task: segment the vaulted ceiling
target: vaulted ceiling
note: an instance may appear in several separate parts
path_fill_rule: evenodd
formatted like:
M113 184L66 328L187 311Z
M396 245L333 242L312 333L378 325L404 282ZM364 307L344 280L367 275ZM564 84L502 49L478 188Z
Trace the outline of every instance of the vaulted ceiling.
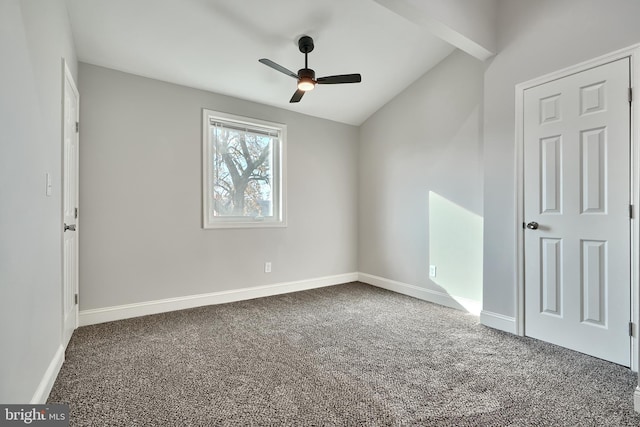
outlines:
M79 60L85 62L165 81L283 108L322 118L358 125L459 46L459 40L447 34L428 16L412 20L422 13L408 0L325 0L320 2L307 0L66 0ZM296 80L258 63L259 58L268 58L295 72L304 66L304 55L298 50L297 41L302 34L314 37L315 49L309 55L309 65L320 76L355 73L362 73L362 84L323 85L306 94L300 103L290 105L289 100L296 88Z

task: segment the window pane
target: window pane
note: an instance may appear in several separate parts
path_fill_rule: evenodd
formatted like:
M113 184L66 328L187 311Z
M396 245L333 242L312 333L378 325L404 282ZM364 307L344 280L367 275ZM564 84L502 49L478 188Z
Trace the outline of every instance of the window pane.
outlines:
M226 127L222 124L216 123L211 128L214 153L213 159L213 217L237 217L268 218L273 216L273 148L277 135L253 132L249 129L239 129L235 127Z

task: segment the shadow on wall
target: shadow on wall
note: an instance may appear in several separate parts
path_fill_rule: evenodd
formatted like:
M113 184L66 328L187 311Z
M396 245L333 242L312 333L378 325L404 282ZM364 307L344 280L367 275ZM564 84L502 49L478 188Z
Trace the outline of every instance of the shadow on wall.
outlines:
M429 191L429 250L430 280L440 287L470 313L479 315L481 309L483 268L483 217L454 203L437 193Z

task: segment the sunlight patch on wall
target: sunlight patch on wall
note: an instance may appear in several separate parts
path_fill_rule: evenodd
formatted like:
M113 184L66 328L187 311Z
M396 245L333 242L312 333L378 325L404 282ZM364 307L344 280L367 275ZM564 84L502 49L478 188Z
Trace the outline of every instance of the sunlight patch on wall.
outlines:
M483 256L483 217L456 204L434 192L430 190L429 195L429 265L436 267L435 277L429 279L439 286L462 305L470 312L477 311L482 300Z

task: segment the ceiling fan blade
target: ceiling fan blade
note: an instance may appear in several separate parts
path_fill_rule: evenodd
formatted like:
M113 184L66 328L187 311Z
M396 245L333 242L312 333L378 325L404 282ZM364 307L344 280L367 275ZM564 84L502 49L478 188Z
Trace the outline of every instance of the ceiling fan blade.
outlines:
M317 81L318 84L334 84L353 83L357 83L361 82L361 74L346 74L344 75L338 75L322 77L318 78Z
M303 96L305 92L305 91L300 90L298 89L293 95L289 102L292 103L296 103L300 101Z
M298 79L298 75L290 70L268 59L264 58L260 59L259 58L259 62L272 68L280 72L290 76L296 79Z

